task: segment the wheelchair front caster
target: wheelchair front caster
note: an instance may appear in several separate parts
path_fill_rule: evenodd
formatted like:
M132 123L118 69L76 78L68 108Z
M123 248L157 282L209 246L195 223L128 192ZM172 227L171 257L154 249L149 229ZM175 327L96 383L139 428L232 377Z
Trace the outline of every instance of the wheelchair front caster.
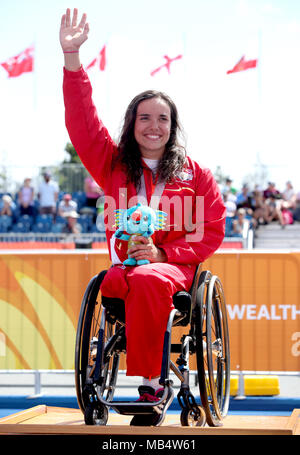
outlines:
M87 406L84 412L84 416L85 424L88 425L96 425L105 426L108 420L108 410L106 406L98 402L90 402Z
M194 409L183 408L181 412L180 419L182 427L183 426L204 426L206 423L206 415L204 410L202 407L198 406L198 410L196 413Z

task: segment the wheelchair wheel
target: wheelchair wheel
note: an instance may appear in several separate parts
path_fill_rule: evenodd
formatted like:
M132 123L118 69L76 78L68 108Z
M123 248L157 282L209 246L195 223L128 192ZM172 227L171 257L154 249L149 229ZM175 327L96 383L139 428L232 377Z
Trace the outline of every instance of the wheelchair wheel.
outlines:
M84 414L85 425L100 425L105 426L108 420L108 411L107 407L98 402L90 402L85 409Z
M200 285L197 291L197 300L195 308L195 318L196 352L199 388L202 404L205 410L207 422L210 426L218 426L222 425L222 419L227 415L230 395L230 361L229 336L226 305L225 304L225 298L220 280L209 272L202 272L200 279Z
M205 426L206 420L206 416L205 412L202 407L198 406L199 411L199 415L195 415L197 414L191 409L183 408L181 412L180 419L182 427L183 426Z
M86 412L90 415L98 411L100 403L95 402L96 391L102 395L108 388L108 397L112 397L115 389L118 367L118 356L114 355L108 358L104 366L103 363L103 353L108 340L112 335L116 327L106 320L105 312L101 305L97 300L100 286L106 272L102 271L99 275L94 277L89 283L84 295L78 322L75 351L75 384L78 404L83 413L89 408ZM97 352L100 348L101 351L100 368L101 379L95 389L92 377L95 372ZM98 344L98 338L100 334L101 340ZM101 332L99 330L101 324Z
M123 341L123 336L125 329L117 322L113 325L106 317L106 311L104 308L101 314L100 329L98 332L99 338L97 341L97 354L94 354L99 356L99 362L98 371L94 370L95 376L98 378L95 387L98 397L101 396L107 401L112 401L116 386L119 364L120 352L115 352L116 345L121 338ZM90 360L95 362L95 356Z

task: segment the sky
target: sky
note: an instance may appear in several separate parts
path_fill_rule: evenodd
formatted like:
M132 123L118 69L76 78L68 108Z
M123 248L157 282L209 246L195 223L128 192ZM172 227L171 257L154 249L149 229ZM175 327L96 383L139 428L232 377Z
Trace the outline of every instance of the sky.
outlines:
M146 89L157 89L167 92L176 103L185 134L188 156L214 171L220 166L223 174L232 178L236 188L247 182L251 185L273 180L280 190L284 189L286 180L291 180L296 190L300 191L299 169L300 161L300 2L293 0L179 0L111 0L107 2L96 0L76 0L76 4L63 0L0 0L1 23L0 34L0 63L35 44L35 71L9 80L4 69L0 68L0 166L7 166L14 182L19 185L26 176L36 176L39 166L59 165L65 158L64 148L69 139L65 126L62 90L63 72L63 57L59 42L59 29L61 17L67 7L78 7L80 15L86 11L90 28L89 39L81 48L81 61L85 67L106 44L107 65L104 73L94 68L88 72L93 88L93 97L99 114L113 138L117 140L126 107L135 95ZM257 68L234 74L226 74L243 55L248 59L259 59ZM149 72L164 63L165 54L174 57L182 53L183 58L173 63L169 75L165 69L153 76Z

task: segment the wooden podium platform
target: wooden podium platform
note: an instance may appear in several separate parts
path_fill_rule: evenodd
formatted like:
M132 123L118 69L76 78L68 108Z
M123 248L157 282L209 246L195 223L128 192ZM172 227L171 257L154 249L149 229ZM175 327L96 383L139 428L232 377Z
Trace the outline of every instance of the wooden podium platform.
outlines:
M132 435L171 436L222 435L300 435L300 409L295 409L290 416L236 415L229 415L224 420L224 426L215 428L207 426L201 427L181 427L179 414L168 414L162 426L158 427L130 427L129 423L132 417L110 413L108 422L106 426L85 426L81 411L76 409L51 407L40 405L0 419L0 435L70 435L77 435L81 434L90 435Z

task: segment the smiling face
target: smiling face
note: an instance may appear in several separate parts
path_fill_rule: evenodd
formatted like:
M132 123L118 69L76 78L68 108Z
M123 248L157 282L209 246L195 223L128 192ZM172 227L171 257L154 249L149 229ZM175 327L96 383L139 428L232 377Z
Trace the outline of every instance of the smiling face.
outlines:
M171 123L171 115L170 108L166 101L158 97L154 97L143 101L138 105L134 129L134 135L139 147L142 157L153 159L160 159L164 153L165 147L170 137Z

